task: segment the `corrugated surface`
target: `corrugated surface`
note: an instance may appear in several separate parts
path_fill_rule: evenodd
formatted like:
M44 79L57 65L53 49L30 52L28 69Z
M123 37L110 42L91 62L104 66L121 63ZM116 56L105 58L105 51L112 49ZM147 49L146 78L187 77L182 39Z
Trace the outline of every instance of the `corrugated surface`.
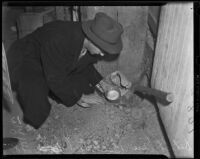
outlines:
M168 106L163 106L158 103L159 108L160 112L174 151L177 157L193 157L193 7L192 3L172 3L162 7L159 28L156 50L153 69L152 76L152 87L168 92L172 92L175 96L175 101Z

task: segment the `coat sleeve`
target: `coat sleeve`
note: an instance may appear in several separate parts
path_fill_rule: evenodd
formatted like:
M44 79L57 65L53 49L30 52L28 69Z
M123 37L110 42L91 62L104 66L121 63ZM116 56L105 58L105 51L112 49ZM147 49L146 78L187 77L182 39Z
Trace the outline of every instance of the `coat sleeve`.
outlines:
M88 76L87 77L90 83L93 87L97 85L103 78L101 74L98 72L94 66L95 65L90 64L88 67Z
M47 83L49 87L55 94L65 105L70 106L74 105L81 97L81 91L75 88L79 87L78 86L77 83L81 83L81 79L77 77L73 77L71 72L72 72L75 59L74 55L70 53L66 47L66 42L67 41L63 42L61 38L59 41L57 37L56 40L48 40L42 47L42 51L41 56L44 73L46 77Z
M88 81L93 87L100 82L103 78L101 74L96 70L93 64L97 62L97 58L93 57L88 53L82 57L79 61L77 65L76 69L73 70L74 73L79 74L82 72L83 72L85 77Z

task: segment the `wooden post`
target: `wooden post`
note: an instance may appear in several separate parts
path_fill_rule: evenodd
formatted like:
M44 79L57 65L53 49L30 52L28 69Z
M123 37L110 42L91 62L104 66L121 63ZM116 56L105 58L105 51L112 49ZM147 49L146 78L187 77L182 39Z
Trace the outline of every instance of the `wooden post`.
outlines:
M176 157L184 158L185 157L193 158L193 101L193 3L170 3L162 7L161 12L160 19L157 42L154 61L151 84L153 88L168 92L172 92L174 95L174 99L173 103L166 107L159 103L157 103L159 108L160 114L164 124L170 141Z

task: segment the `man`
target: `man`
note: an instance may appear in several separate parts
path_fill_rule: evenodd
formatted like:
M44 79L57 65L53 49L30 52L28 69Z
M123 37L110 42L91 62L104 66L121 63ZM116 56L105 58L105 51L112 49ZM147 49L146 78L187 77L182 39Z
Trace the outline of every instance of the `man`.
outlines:
M86 100L88 95L94 92L96 86L100 84L104 91L110 86L102 80L103 78L96 70L93 65L95 63L99 60L113 60L117 58L122 48L121 33L122 35L123 30L122 26L104 13L97 13L94 19L84 22L78 22L56 21L48 23L34 31L34 32L15 42L8 51L7 55L11 81L12 89L17 92L17 97L23 112L23 121L37 129L44 123L50 112L51 106L48 100L48 95L68 106L74 106L77 102L80 106ZM81 106L89 106L84 104Z

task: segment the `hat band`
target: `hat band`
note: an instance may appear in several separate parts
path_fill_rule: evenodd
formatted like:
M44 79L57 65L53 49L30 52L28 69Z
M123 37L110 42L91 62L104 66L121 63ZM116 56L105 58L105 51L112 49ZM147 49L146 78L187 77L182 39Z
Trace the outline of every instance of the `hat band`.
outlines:
M94 32L92 27L90 25L90 29L93 34L101 40L106 43L112 44L116 44L118 42L110 42L103 39Z

